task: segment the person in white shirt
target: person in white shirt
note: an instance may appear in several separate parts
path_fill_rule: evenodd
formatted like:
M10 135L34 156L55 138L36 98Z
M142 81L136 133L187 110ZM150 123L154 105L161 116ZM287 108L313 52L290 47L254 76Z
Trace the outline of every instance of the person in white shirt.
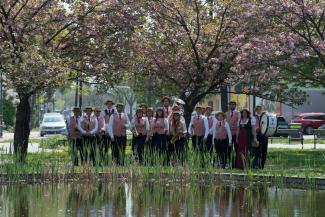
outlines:
M142 108L138 108L134 117L131 123L131 130L133 134L132 145L132 149L134 154L138 160L141 165L143 162L143 157L145 148L149 148L144 145L148 142L150 135L150 126L148 120L148 118L143 116L143 112Z
M127 115L124 111L124 104L120 103L117 103L116 106L117 112L116 112L112 115L111 116L109 120L109 124L107 125L106 130L108 133L111 139L112 143L112 152L113 158L115 162L116 163L120 165L124 165L125 151L126 147L127 137L126 130L130 128L130 123L129 119Z
M232 145L232 136L229 124L228 123L225 119L226 119L226 114L223 112L217 112L215 116L216 118L213 124L213 144L215 148L220 163L222 168L225 169L227 163L228 147Z
M83 155L82 160L83 158L84 162L87 162L89 156L94 166L96 163L96 134L98 131L98 122L96 116L92 115L93 110L92 107L86 107L84 111L86 114L80 118L79 117L78 123L78 127L77 127L79 131L82 135L83 151Z
M207 139L209 131L208 123L207 118L200 112L202 112L202 108L201 106L197 106L195 109L196 115L194 116L192 116L191 121L188 128L188 132L192 139L192 143L193 149L199 152L199 153L203 153L204 151L204 141Z
M189 125L188 132L192 139L192 146L194 151L197 152L200 157L201 165L203 167L205 166L204 157L206 149L205 148L205 142L208 136L209 130L207 118L203 115L202 114L202 107L200 106L196 106L195 111L197 115L191 118L191 121Z
M205 147L207 152L210 153L210 157L212 157L213 151L213 145L212 147L213 141L213 124L215 120L215 116L212 113L213 108L211 106L207 106L206 109L205 116L207 120L208 124L208 134L207 138L205 142Z
M110 117L116 112L116 109L114 107L114 101L109 99L105 103L106 109L105 109L99 114L104 118L105 122L105 126L106 124L108 127ZM102 144L104 149L104 153L106 156L108 152L111 147L111 142L110 137L108 131L109 130L105 130L105 132L102 136Z

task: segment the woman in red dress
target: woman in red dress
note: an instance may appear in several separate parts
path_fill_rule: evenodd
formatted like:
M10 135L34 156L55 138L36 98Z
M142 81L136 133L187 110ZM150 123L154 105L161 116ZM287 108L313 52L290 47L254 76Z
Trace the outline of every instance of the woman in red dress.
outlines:
M243 169L247 167L249 161L248 160L248 149L252 146L252 142L256 142L257 141L256 137L256 133L254 129L256 122L255 118L251 118L250 112L246 109L241 110L241 116L238 122L237 138L238 148L236 153L236 157L235 168L239 169Z

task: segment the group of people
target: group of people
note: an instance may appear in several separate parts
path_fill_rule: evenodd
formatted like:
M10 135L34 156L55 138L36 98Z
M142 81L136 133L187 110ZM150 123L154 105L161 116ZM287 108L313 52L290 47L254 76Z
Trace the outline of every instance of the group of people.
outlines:
M71 143L74 166L80 163L90 162L94 165L101 163L108 164L109 149L111 149L113 161L120 166L124 164L127 141L127 130L132 131L132 150L135 157L140 164L144 163L145 155L154 155L162 160L165 165L172 165L175 161L182 164L186 163L190 137L192 142L192 149L201 160L206 156L217 156L219 165L223 168L227 167L242 169L249 167L263 169L265 164L268 142L268 138L260 133L260 120L263 111L261 106L256 106L254 116L246 109L236 112L236 102L229 102L229 112L213 112L213 108L209 106L205 107L197 106L189 119L189 126L187 127L181 106L176 104L171 105L171 98L163 97L161 107L154 110L145 104L140 105L131 121L124 111L124 106L121 102L116 104L111 100L107 100L105 110L89 107L84 108L84 115L81 115L81 109L77 107L73 108L74 115L69 120L69 136ZM200 161L203 167L209 162ZM98 158L102 162L95 162ZM216 164L215 159L211 163Z

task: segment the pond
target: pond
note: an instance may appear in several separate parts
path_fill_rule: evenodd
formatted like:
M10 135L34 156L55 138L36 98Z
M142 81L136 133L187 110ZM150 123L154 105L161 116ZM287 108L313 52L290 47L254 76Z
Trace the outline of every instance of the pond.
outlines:
M325 216L325 191L320 191L278 188L274 187L229 185L230 184L208 185L195 184L149 183L99 183L95 184L52 184L16 185L0 186L0 217L108 217L112 216L116 217L125 216L129 217L146 216L155 216L159 217L172 216L200 216L245 217L251 216L262 217L266 216L283 217L321 217Z

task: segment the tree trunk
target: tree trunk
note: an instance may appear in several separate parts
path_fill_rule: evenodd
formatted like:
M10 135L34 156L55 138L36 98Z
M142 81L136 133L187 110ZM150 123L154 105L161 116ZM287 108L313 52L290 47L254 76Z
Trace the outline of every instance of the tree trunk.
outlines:
M191 119L192 112L193 112L197 103L186 103L184 106L184 116L186 124L186 126L189 126Z
M221 89L221 109L224 113L225 112L228 110L228 91L227 86L223 86Z
M19 95L20 101L17 106L16 119L14 134L14 152L18 160L23 161L24 161L27 154L28 143L30 132L30 122L31 110L29 101L30 95Z

